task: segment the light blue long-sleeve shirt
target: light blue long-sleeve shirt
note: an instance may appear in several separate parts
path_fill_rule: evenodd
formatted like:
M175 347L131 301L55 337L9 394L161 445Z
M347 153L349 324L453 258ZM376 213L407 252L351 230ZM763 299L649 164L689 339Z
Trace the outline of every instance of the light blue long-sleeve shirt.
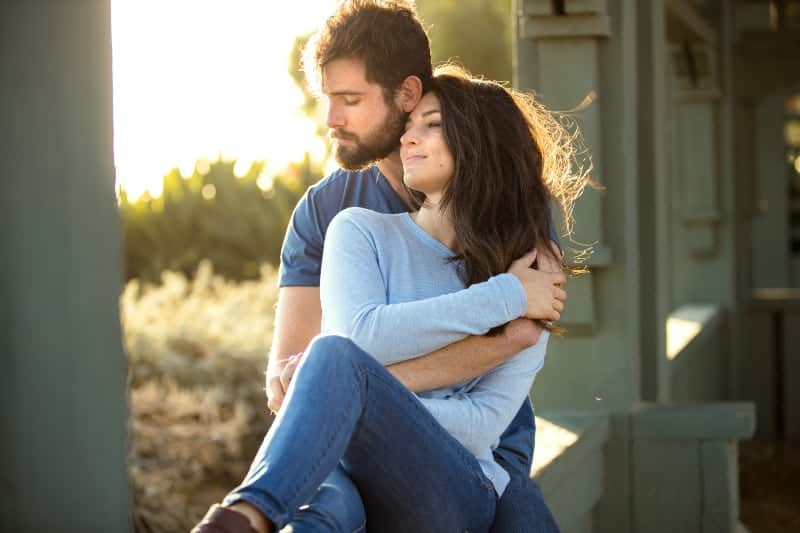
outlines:
M527 305L525 292L519 280L511 274L500 274L466 289L458 274L458 263L450 260L453 252L418 226L408 214L383 214L360 208L349 208L338 214L329 226L323 255L321 281L322 333L348 336L362 349L386 365L424 355L471 335L481 335L524 314ZM501 496L510 477L495 461L491 453L527 395L536 374L543 365L548 336L545 331L537 344L523 351L491 371L471 380L417 395L441 425L474 455Z

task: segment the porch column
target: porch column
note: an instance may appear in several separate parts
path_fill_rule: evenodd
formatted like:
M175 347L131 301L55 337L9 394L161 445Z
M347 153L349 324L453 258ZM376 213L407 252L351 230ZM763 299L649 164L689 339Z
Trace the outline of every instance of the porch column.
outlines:
M112 141L112 93L109 0L6 0L0 4L0 182L3 186L0 203L0 349L3 365L0 375L0 524L3 531L94 531L123 532L129 530L129 495L126 462L127 433L126 366L121 339L118 302L122 281L121 231L115 204Z

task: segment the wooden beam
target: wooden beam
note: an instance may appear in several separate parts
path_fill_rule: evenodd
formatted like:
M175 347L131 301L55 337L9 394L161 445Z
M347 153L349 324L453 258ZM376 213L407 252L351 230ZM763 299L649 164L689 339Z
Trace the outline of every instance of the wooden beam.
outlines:
M717 46L719 40L717 31L709 21L687 0L666 0L668 35L670 39L681 40L702 41L712 45Z

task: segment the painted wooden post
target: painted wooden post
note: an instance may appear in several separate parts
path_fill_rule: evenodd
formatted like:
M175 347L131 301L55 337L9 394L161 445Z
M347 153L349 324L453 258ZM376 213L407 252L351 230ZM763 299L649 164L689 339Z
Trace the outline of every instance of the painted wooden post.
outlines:
M593 244L595 252L589 264L591 273L569 280L569 302L562 321L569 331L566 340L552 339L546 365L532 392L536 408L624 408L640 398L639 364L641 319L640 254L639 194L637 121L636 2L627 0L601 1L564 1L564 13L556 13L551 1L518 0L516 11L515 85L522 90L533 90L548 108L563 111L573 109L588 95L596 94L597 98L587 107L575 114L593 162L592 177L613 193L589 189L579 201L575 211L575 241Z
M0 530L20 532L63 531L94 531L123 532L129 530L129 497L126 458L127 438L126 367L121 338L118 301L122 280L120 228L114 195L110 13L108 0L15 0L0 2L0 169L2 225L0 229L0 350L4 362L0 378L1 432L0 460Z

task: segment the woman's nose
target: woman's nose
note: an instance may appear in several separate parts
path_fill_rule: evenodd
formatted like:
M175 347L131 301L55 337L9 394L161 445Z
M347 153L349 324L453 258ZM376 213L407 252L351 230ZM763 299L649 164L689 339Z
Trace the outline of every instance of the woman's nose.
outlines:
M408 130L402 135L400 139L401 145L413 144L417 144L417 140L413 128Z

